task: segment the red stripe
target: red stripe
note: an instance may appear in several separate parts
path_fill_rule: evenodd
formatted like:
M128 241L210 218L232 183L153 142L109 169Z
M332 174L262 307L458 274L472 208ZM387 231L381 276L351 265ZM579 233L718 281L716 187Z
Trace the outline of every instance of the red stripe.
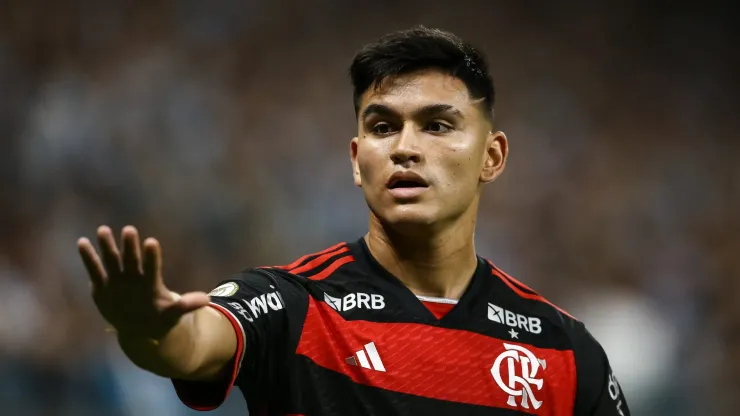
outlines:
M354 257L349 254L348 256L342 257L336 260L332 263L325 269L318 273L312 276L309 276L309 279L314 280L322 280L328 277L333 273L340 267L345 264L355 261Z
M335 250L347 244L346 242L342 242L319 252L305 255L296 260L289 265L279 266L275 267L286 270L295 268L302 264L306 259L324 254Z
M202 411L210 411L219 407L225 400L233 387L239 371L239 366L243 357L245 344L241 327L235 317L223 307L212 303L208 305L221 312L227 318L234 328L237 340L237 347L232 366L230 377L220 381L208 382L196 382L184 380L172 380L174 386L177 394L181 401L187 406L195 410Z
M516 293L520 296L527 299L539 301L551 306L572 319L579 320L563 309L552 303L537 293L528 293L516 286L514 282L533 292L535 292L527 286L496 268L493 264L489 262L492 267L492 274L500 279Z
M326 253L310 261L302 266L289 270L290 273L294 274L298 274L307 272L312 270L320 266L331 258L338 255L349 251L349 247L345 247L341 248L341 249Z
M402 323L380 323L358 320L346 321L335 311L323 302L317 302L312 297L296 353L307 357L319 366L345 375L355 382L397 392L442 400L556 416L572 415L576 384L575 363L572 351L563 351L539 348L515 342L510 342L470 332L420 324ZM510 396L496 382L491 371L498 356L506 351L505 343L524 347L538 358L546 361L546 369L540 368L535 377L543 380L542 390L533 387L534 398L543 402L539 409L521 407L521 396L517 397L515 407L506 403ZM387 372L376 371L347 363L344 358L353 356L369 342L373 342ZM504 383L509 383L509 370L506 360L498 367ZM516 375L521 376L521 362L514 362Z

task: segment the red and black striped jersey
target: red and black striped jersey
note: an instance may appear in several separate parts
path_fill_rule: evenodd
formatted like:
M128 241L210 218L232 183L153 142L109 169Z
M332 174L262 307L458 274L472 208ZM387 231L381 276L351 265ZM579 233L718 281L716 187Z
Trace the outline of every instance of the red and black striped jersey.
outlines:
M478 267L465 293L447 313L435 315L405 286L372 257L363 238L353 243L342 243L318 253L303 257L286 266L249 269L221 283L212 293L212 306L231 320L237 334L238 349L229 378L217 383L173 381L180 399L190 407L204 411L220 405L234 384L243 392L251 415L308 415L312 416L381 415L572 415L629 416L629 409L603 350L582 323L479 256Z

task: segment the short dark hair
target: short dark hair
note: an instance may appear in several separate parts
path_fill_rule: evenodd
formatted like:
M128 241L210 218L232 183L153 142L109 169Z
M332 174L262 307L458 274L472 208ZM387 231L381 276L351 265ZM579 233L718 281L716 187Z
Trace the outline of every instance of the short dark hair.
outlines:
M368 89L379 87L382 82L395 77L427 69L437 69L462 81L466 86L472 99L481 99L487 118L492 119L495 94L493 80L488 71L487 65L483 56L476 48L450 32L419 26L411 29L390 33L363 47L355 56L349 69L354 91L353 95L355 112L358 117L361 97Z

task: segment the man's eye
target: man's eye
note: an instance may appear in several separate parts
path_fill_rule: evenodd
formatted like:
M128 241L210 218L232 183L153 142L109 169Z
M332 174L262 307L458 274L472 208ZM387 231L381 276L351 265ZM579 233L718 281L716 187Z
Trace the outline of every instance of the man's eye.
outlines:
M433 133L444 133L448 132L453 129L449 126L443 123L439 122L432 122L427 125L426 130Z
M393 132L392 126L390 124L383 122L374 125L371 130L373 134L378 135L385 135L389 134Z

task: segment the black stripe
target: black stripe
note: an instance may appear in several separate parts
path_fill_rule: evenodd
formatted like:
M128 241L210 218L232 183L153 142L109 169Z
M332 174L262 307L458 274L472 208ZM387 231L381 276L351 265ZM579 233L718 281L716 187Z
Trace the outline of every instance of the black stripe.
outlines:
M306 278L310 278L318 274L330 266L336 261L345 257L352 256L352 254L349 250L329 258L323 263L319 265L314 268L298 274L296 275ZM303 267L302 265L298 267Z
M457 416L461 415L478 416L512 416L525 414L514 410L446 401L407 394L354 383L349 377L321 367L305 356L297 356L293 375L284 391L289 396L283 398L282 405L275 404L279 407L286 408L288 413L304 414L308 416L332 416L365 415L372 416L415 415Z
M289 269L281 269L284 270L289 270L301 267L310 262L323 255L328 254L332 252L340 250L347 246L347 242L337 243L338 247L337 247L330 251L325 253L320 253L323 251L331 247L327 247L315 253L301 255L291 261L279 266L274 267L281 268L286 267L305 255L307 257L297 265L292 267Z

